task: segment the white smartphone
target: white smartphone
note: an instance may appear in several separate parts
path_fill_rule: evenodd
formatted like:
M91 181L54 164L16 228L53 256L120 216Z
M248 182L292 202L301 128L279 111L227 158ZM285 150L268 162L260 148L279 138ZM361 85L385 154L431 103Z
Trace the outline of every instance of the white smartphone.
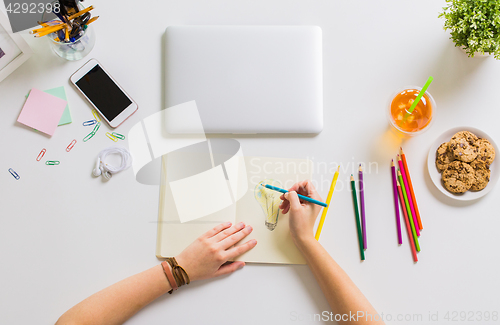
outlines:
M71 76L70 80L73 84L87 99L97 111L107 122L111 127L115 128L120 125L138 109L138 105L133 100L102 66L97 60L91 59L82 67Z

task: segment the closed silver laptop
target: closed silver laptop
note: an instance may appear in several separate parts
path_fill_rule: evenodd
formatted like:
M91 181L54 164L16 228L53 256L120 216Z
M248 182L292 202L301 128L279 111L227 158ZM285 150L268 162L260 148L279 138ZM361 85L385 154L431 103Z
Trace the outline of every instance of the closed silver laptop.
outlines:
M323 127L322 31L318 26L170 26L166 29L165 60L166 106L168 107L195 100L206 133L256 134L261 133L320 133ZM190 130L174 129L172 133L189 133Z

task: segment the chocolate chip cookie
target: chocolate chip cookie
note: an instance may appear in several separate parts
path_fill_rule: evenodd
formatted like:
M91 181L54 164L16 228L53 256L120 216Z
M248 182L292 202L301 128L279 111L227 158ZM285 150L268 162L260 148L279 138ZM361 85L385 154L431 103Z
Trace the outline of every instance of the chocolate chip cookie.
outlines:
M464 162L471 162L477 158L478 152L478 144L477 146L478 137L474 134L468 131L460 131L455 134L451 139L449 143L449 147L450 151L454 154L455 158Z
M477 160L486 163L487 165L491 165L491 164L495 158L495 150L493 146L488 140L483 138L479 138L477 142L476 141L478 148L478 153L476 159Z
M483 162L476 159L476 160L470 163L470 165L474 170L483 169L489 169L489 165Z
M455 158L453 154L449 149L449 142L444 142L446 143L441 144L439 148L437 149L436 154L436 166L440 172L444 171L448 165L450 163L455 160Z
M479 191L483 189L487 186L488 183L490 178L491 172L488 165L480 160L477 159L470 163L471 167L475 170L475 181L473 185L471 186L470 190L473 191Z
M452 161L442 173L442 180L444 185L446 189L453 193L459 194L465 192L471 188L475 181L475 170L468 164L464 162L460 161Z

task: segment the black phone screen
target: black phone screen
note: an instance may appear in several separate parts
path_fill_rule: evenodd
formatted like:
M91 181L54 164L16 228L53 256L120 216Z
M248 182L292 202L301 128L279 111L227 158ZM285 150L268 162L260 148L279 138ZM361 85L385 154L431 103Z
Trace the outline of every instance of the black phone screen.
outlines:
M108 75L98 64L96 66L75 83L78 87L87 97L100 111L105 116L108 121L111 121L115 118L132 103L131 101Z

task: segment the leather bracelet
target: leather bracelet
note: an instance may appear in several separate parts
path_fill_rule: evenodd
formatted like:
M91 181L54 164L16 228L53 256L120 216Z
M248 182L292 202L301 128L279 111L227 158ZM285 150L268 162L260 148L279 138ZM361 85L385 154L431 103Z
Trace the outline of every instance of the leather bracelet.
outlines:
M170 271L169 263L166 262L168 261L165 261L161 263L165 275L172 288L169 292L169 294L170 294L174 293L172 292L178 289L178 286L175 280L171 270Z
M179 287L185 284L189 284L190 283L190 279L187 273L183 267L179 265L178 264L174 256L171 258L167 258L167 263L171 266L173 275L176 282Z

